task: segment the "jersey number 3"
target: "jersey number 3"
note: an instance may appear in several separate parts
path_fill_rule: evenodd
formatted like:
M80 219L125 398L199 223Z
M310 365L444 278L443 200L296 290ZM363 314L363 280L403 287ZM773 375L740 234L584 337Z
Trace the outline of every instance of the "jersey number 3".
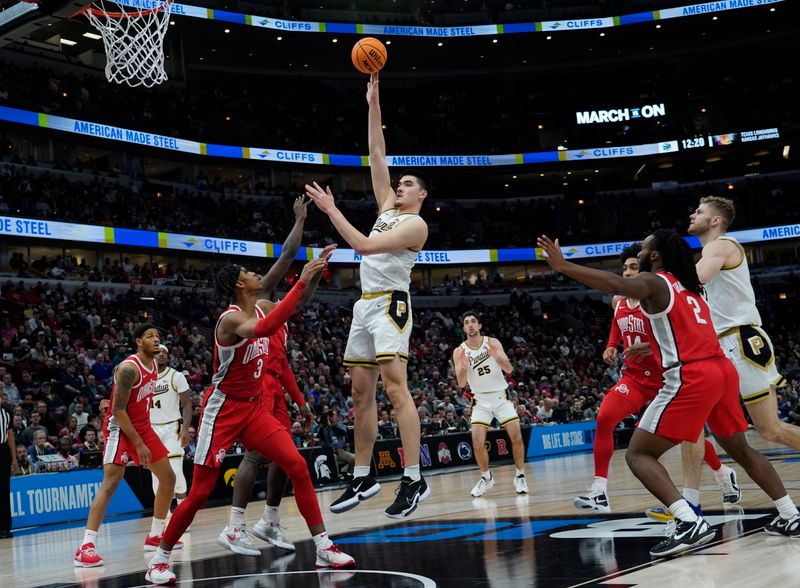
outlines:
M253 375L254 379L259 379L261 376L264 363L264 361L261 357L260 359L258 359L256 370Z

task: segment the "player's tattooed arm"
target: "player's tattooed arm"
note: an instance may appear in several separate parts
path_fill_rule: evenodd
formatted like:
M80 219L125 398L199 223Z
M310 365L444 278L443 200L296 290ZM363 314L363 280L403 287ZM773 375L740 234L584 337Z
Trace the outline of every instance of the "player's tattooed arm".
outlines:
M127 407L132 389L139 381L139 371L129 362L123 362L117 369L115 376L115 382L113 402L113 416L125 435L135 444L141 465L145 466L149 465L150 453L133 425L127 412Z

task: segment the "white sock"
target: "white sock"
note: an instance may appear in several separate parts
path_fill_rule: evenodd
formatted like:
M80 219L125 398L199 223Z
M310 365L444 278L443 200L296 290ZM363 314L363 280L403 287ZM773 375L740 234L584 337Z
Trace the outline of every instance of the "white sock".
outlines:
M98 533L98 531L95 531L87 529L86 528L82 544L83 545L90 543L94 544Z
M230 516L230 525L236 527L244 526L246 522L245 517L245 509L240 507L233 507L232 505Z
M780 518L787 520L792 518L798 514L798 510L792 501L789 495L787 495L773 502L774 503L779 512Z
M694 512L688 502L684 499L680 499L667 507L676 518L682 520L680 521L694 522L698 520L698 516Z
M520 476L524 477L525 476L525 472L524 469L522 469L516 468L516 477L520 477Z
M326 531L321 533L313 536L314 543L317 550L330 548L333 544Z
M721 464L721 467L717 470L714 471L715 478L719 481L724 479L728 477L730 473L731 469L726 464Z
M412 466L405 466L403 475L410 478L413 482L421 480L420 466L419 464Z
M184 498L176 498L176 502L178 506L179 505L186 499Z
M169 560L171 552L158 547L154 556L151 561L151 565L162 563L169 563Z
M358 478L368 476L370 475L370 466L355 466L353 469L353 474L354 478Z
M268 522L276 524L280 522L279 506L271 506L265 504L263 519Z
M607 478L603 477L595 476L593 486L605 493L607 492Z
M163 533L165 524L165 520L154 517L153 516L151 524L150 535L152 537L161 537Z
M693 505L697 506L700 505L700 493L699 489L683 488L682 495L684 499Z

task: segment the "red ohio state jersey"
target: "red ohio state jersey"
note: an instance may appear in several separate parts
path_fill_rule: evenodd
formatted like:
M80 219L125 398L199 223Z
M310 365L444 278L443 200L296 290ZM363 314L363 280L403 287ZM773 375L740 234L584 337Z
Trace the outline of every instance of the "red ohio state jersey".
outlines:
M267 360L267 369L276 375L280 375L283 370L283 359L285 355L288 339L288 329L285 323L269 338L269 354Z
M128 362L134 365L139 374L138 382L132 387L126 407L126 412L137 431L146 428L151 428L149 415L150 411L150 398L154 392L157 379L157 366L155 360L150 370L145 367L138 356L134 354L126 358L120 364ZM113 383L111 398L107 414L109 422L116 424L113 415L116 382Z
M669 272L661 271L655 274L669 285L670 297L668 305L664 311L651 315L643 310L643 315L647 318L646 327L654 357L664 369L696 361L725 357L719 342L712 322L709 308L702 296L689 291Z
M645 325L647 321L642 313L641 304L637 301L633 306L628 298L622 298L616 306L613 319L615 328L612 329L612 337L610 341L615 347L617 343L614 331L618 330L618 335L625 349L639 343L649 343L649 339ZM662 370L652 354L635 358L624 359L624 369L630 371L645 371L654 374L659 374Z
M269 347L269 337L264 337L247 339L243 339L234 345L230 346L221 345L216 337L216 330L219 325L219 320L215 332L214 363L214 374L212 378L212 387L216 388L228 396L246 398L257 396L262 393L262 377L267 367ZM241 310L238 306L232 305L220 315L220 321L227 314ZM255 309L259 319L264 318L265 314L257 305Z

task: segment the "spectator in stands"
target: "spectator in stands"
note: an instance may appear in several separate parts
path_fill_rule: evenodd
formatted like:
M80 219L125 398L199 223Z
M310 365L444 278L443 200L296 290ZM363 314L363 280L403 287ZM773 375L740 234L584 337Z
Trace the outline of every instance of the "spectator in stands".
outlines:
M77 366L73 361L67 364L66 372L60 380L60 384L68 397L75 397L80 393L83 383L77 372Z
M79 452L94 451L100 451L101 448L97 441L97 429L91 425L88 425L81 429L80 434L83 440L79 448Z
M94 375L97 381L105 385L110 385L110 382L113 375L113 367L108 359L107 355L102 353L98 353L96 359L96 363L92 366L91 371L92 375Z
M296 447L301 448L305 446L306 436L303 430L303 425L298 421L292 422L291 434Z
M39 430L34 433L32 445L28 447L28 454L31 463L35 464L39 462L39 457L43 455L53 455L57 453L56 449L47 441L47 436L44 431Z
M541 403L537 411L537 417L543 422L550 422L552 418L553 414L553 401L549 398L544 398Z
M20 414L14 414L12 417L12 427L13 433L15 437L15 441L16 445L24 448L28 447L24 440L25 424Z
M84 411L84 403L80 400L75 402L75 408L70 418L75 418L77 427L81 428L88 424L88 420L90 415Z
M35 434L39 431L43 432L46 438L48 433L47 428L41 425L41 415L37 412L33 412L30 417L30 424L24 431L22 435L23 446L27 447L33 444Z
M457 424L457 431L462 432L471 431L471 406L466 406L463 410L460 418Z
M57 454L65 460L66 464L66 469L70 470L78 467L78 461L74 453L73 445L69 436L63 436L59 438L59 448Z
M76 446L80 445L80 435L78 427L78 421L73 415L67 418L67 425L59 431L59 438L68 437L72 446Z
M339 422L339 414L338 410L328 411L327 417L327 421L320 431L320 439L323 446L331 448L339 463L345 464L349 473L355 465L355 455L350 451L350 447L347 438L347 428Z
M14 382L10 373L6 373L3 377L3 391L8 397L9 402L13 405L18 404L21 400L20 394L19 390Z
M378 432L382 439L397 438L397 431L394 424L392 423L389 410L383 408L378 424Z
M16 445L17 466L17 470L15 475L19 476L26 475L30 475L32 472L32 468L29 460L28 451L24 445Z

